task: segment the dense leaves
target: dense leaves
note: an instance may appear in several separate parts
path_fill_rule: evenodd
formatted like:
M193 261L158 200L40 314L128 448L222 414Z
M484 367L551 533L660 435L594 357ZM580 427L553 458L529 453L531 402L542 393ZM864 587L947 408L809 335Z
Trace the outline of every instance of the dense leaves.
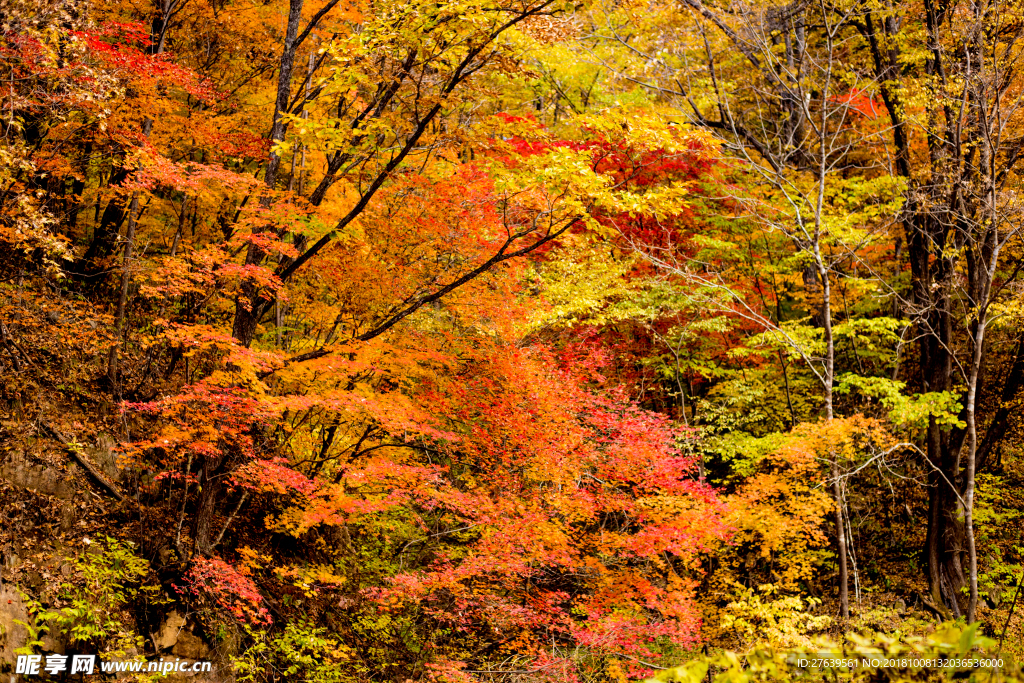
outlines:
M968 617L967 647L992 647L975 629L1013 641L1022 555L1017 403L1024 378L1024 345L1019 332L1020 223L1016 197L1020 146L1019 9L1013 2L935 7L927 3L729 3L399 2L190 0L4 4L0 18L0 350L4 451L68 468L80 489L108 498L87 522L60 522L61 544L86 547L85 533L109 537L103 548L68 563L78 574L32 603L34 632L158 658L160 625L177 623L242 681L617 681L651 675L694 683L718 666L720 682L794 674L783 651L853 627L893 633L855 636L897 652L923 653L928 619ZM743 659L707 648L755 649ZM117 458L93 462L109 441Z

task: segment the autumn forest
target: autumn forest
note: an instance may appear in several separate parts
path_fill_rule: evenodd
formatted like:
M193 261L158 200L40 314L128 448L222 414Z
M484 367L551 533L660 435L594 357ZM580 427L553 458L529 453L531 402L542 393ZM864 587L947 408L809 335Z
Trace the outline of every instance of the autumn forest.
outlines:
M113 680L116 674L59 668L77 654L113 661L212 661L212 673L168 675L175 682L561 683L819 681L1023 681L1024 618L1024 128L1024 4L1019 0L0 0L0 670L17 679ZM117 679L157 682L157 673L116 673Z

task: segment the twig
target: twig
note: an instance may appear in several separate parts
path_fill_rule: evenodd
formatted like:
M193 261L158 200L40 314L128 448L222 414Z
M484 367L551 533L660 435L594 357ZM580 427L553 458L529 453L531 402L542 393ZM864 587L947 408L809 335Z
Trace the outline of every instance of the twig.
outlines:
M90 475L119 501L124 499L124 494L111 482L90 462L86 458L79 450L78 446L47 422L40 420L40 424L44 429L47 432L61 443L71 455Z
M1024 585L1024 573L1023 571L1021 577L1018 582L1018 586L1005 623L999 640L998 651L1001 652L1003 641L1007 632L1013 614L1021 592L1022 585Z
M185 473L183 499L182 507L178 522L175 541L175 547L180 552L180 542L182 525L184 520L186 506L188 498L189 478L191 471L193 456L192 452L189 452L188 461Z
M226 521L216 539L211 547L211 551L220 543L225 533L238 514L245 501L246 501L249 495L249 491L245 491L242 495L230 517Z
M14 339L6 325L0 321L0 337L12 358L15 366L15 370L20 372L21 368L17 356L13 351L17 351L25 360L30 365L34 365L30 357L18 343Z

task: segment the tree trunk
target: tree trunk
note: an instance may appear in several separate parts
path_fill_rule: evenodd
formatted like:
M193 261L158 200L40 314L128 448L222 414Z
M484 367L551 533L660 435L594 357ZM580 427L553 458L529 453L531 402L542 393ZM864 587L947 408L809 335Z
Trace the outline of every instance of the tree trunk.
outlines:
M281 157L274 151L273 146L283 139L286 126L281 116L288 111L292 75L296 50L296 40L303 7L303 0L290 0L289 13L283 50L280 65L274 114L270 139L272 145L263 182L269 191L262 202L265 209L269 206L270 198L269 192L275 187ZM240 294L236 300L235 313L232 331L233 337L247 347L251 345L256 329L261 308L257 299L259 295L259 287L251 280L246 280L242 285ZM245 261L246 266L259 265L265 257L264 252L250 242Z
M193 528L194 544L194 554L209 555L214 546L215 525L221 489L221 481L226 457L222 455L208 455L203 457L200 466L200 477L199 481L200 489L199 500Z
M963 615L959 600L960 591L966 584L963 568L965 548L965 533L963 510L957 491L949 484L959 485L955 478L950 478L949 455L947 450L937 469L933 469L929 477L929 516L925 550L928 567L929 590L934 604L947 607L955 618ZM934 439L929 438L929 447Z
M821 318L826 345L824 376L826 425L830 425L834 418L835 346L831 306L831 284L828 271L825 267L820 247L820 215L815 231L815 241L814 254L818 265L822 296ZM844 508L841 475L837 453L834 449L830 454L830 468L836 528L838 581L840 612L843 619L849 619L849 585L848 552L846 541ZM819 196L818 210L820 214L821 208L821 201ZM823 178L819 189L824 190Z
M112 386L117 387L118 372L119 348L122 342L130 278L131 261L134 255L134 245L138 210L139 206L138 193L134 193L129 206L128 225L126 231L122 274L120 291L115 318L115 339L108 356L107 376Z
M927 393L948 391L953 385L952 333L953 315L949 304L948 277L952 267L948 257L934 254L935 245L945 244L950 228L942 224L911 200L908 204L908 215L904 222L908 258L911 268L912 305L920 312L917 325L920 336L918 348L922 390ZM924 551L930 594L935 605L947 607L954 617L963 615L958 599L962 588L966 585L963 569L965 546L964 516L959 494L961 485L956 456L962 436L954 431L945 431L931 418L927 432L926 455L929 501L928 524Z
M837 457L834 452L831 456L831 473L833 480L832 490L834 502L834 514L837 538L837 558L840 612L843 619L849 619L849 585L845 523L842 504L843 498Z
M128 214L128 203L116 194L116 187L122 184L128 177L129 173L127 169L122 167L118 167L112 171L108 186L115 189L115 194L108 202L94 231L93 237L87 250L82 259L84 266L83 275L94 281L101 282L106 276L105 262L113 253L119 231Z

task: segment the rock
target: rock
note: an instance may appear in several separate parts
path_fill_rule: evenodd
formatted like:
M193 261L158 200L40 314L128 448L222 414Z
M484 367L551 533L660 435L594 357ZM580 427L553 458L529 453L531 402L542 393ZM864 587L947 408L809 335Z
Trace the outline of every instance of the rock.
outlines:
M40 493L66 499L74 498L75 492L74 482L63 472L55 468L41 465L31 461L22 453L11 453L9 460L0 467L0 477L19 487Z
M122 681L137 680L138 674L127 672L115 672L114 676L115 680ZM122 659L125 660L130 660L135 658L138 653L137 649L133 647L130 647L125 649Z
M44 652L54 653L61 655L65 654L65 644L51 635L47 634L41 638L42 643L41 648Z
M159 650L164 650L175 647L178 642L180 634L183 633L183 627L185 623L184 617L178 611L172 611L154 636L155 640L155 647Z
M4 586L0 586L0 635L0 662L13 662L16 658L13 650L27 645L28 639L28 631L24 626L14 622L19 621L28 623L30 619L20 593L18 590Z
M202 640L190 632L182 630L178 635L177 641L172 650L172 654L181 658L197 660L207 660L209 657L210 649Z
M60 532L65 533L72 529L77 518L77 511L75 505L69 501L61 507L60 516Z
M118 467L117 458L117 454L115 450L116 442L108 435L102 434L97 437L96 446L85 451L87 455L109 479L118 484L123 479L123 470Z
M194 660L180 659L186 671L168 673L166 677L158 678L159 683L235 683L235 679L231 672L231 667L211 662L211 671L193 672L190 667L198 662Z
M183 672L176 672L168 673L166 676L159 679L161 683L194 683L197 679L197 675L190 670ZM190 663L185 665L186 669L192 665ZM189 660L180 660L184 662Z
M34 589L40 588L44 583L44 577L37 571L28 571L26 575L26 582L28 586Z
M904 615L907 610L907 606L905 601L901 598L897 598L894 605L894 608L898 615Z
M174 556L174 551L169 547L165 546L159 550L158 554L159 566L167 566L171 561Z
M1003 602L1007 595L1006 590L1007 590L1004 586L996 585L986 591L983 595L982 601L991 609L997 609Z

